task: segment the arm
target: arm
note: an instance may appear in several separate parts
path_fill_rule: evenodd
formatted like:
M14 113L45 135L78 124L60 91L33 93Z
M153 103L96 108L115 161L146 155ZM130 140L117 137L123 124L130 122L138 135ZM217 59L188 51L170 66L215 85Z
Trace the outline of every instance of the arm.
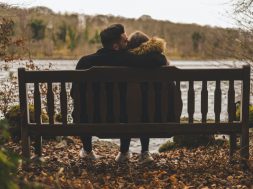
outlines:
M89 69L91 66L92 68L92 66L88 60L87 57L82 57L78 62L76 66L76 70ZM72 98L73 100L74 98L75 94L74 96L75 90L73 90L77 87L74 87L78 84L73 82L72 85L71 92L70 90L70 95Z
M151 53L141 55L137 55L130 53L128 53L129 58L129 62L130 66L143 67L157 67L165 65L168 65L168 62L166 58L163 54L155 52Z

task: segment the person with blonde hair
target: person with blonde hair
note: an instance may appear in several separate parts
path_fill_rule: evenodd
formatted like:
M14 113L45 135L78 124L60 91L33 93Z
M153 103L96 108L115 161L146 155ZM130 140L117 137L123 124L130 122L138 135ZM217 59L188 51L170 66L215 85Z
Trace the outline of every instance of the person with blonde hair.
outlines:
M157 37L153 37L151 38L146 34L140 31L136 31L131 34L130 35L128 39L128 43L127 47L129 52L135 55L143 56L148 55L151 57L157 57L153 59L155 64L162 66L160 65L169 65L169 63L166 58L164 54L166 49L166 42L162 39ZM120 139L120 151L115 160L118 162L122 162L127 161L130 157L129 149L130 145L131 138L130 138L125 137ZM151 162L154 160L149 151L149 137L140 137L141 145L142 146L141 153L139 157L139 162L142 163L146 163ZM147 111L147 110L148 102L144 102L143 100L142 107L142 112L143 112ZM142 122L148 122L148 120L147 112L142 117ZM141 85L141 89L145 92L145 83ZM143 95L142 99L148 99L144 97L146 95L143 91ZM145 62L141 63L142 64L144 68ZM147 66L148 68L148 63Z

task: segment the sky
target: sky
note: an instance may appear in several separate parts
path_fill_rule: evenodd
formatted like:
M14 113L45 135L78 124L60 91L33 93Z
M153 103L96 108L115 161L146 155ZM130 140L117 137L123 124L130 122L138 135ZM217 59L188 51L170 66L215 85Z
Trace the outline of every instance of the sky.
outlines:
M60 12L63 13L67 12L74 13L81 13L90 15L101 14L109 14L117 16L123 16L129 18L137 18L143 15L150 15L153 19L166 20L177 23L195 23L201 25L206 25L224 27L235 27L233 20L229 18L233 10L231 0L126 0L123 1L119 0L89 0L91 1L83 0L14 0L0 0L0 2L7 3L13 5L17 5L22 7L45 6L51 9L56 13Z

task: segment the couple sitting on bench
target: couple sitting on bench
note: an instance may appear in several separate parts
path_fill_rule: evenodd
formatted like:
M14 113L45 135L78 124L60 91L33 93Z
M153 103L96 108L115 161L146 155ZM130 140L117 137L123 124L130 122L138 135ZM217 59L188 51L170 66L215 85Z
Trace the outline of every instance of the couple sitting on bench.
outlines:
M165 50L165 41L162 39L154 37L152 39L143 33L138 31L133 33L128 37L124 30L124 26L120 24L114 24L103 30L100 34L101 40L103 47L93 54L82 57L77 64L76 69L88 69L94 66L126 66L135 67L152 68L166 65L170 65L163 54ZM95 161L98 157L92 149L92 136L82 136L81 139L84 147L80 151L80 157L87 158ZM129 149L131 138L126 137L124 138L120 138L120 151L116 157L115 161L120 163L128 161L130 157ZM149 137L141 137L140 139L142 148L139 160L141 164L142 163L152 162L153 158L149 152ZM179 120L176 119L173 112L171 112L171 117L169 121ZM83 116L80 116L80 121L84 123L88 120ZM72 86L71 95L75 101L74 95L75 91L74 90L75 87ZM170 90L174 90L175 88L174 82L169 85L172 86ZM72 114L75 123L75 109ZM149 122L144 116L142 122ZM81 101L81 107L86 103ZM127 122L127 118L121 121L123 122ZM81 89L80 95L84 94ZM74 82L73 85L77 85ZM81 111L80 115L82 115L82 111Z

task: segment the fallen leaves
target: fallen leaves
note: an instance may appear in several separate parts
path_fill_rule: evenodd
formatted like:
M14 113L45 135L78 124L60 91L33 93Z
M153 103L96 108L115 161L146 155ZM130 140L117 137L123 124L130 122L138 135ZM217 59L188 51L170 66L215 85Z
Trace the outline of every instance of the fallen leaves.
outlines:
M158 154L152 154L156 163L138 165L138 154L134 153L129 163L120 165L115 162L114 159L118 151L118 146L111 143L102 141L94 142L93 148L102 158L96 162L90 162L86 160L80 159L78 154L81 147L79 139L72 137L64 142L60 142L49 140L44 140L43 149L43 161L39 161L35 156L32 160L30 167L19 171L18 176L27 182L31 182L42 183L46 186L50 186L53 188L76 188L95 189L128 188L135 189L182 188L186 189L195 188L249 188L253 185L252 160L247 161L249 170L243 170L239 163L239 158L238 154L232 164L229 160L229 151L228 146L212 146L195 148L191 149L183 148L176 149ZM19 153L20 151L20 144L10 143L5 146ZM250 151L252 158L252 147Z

